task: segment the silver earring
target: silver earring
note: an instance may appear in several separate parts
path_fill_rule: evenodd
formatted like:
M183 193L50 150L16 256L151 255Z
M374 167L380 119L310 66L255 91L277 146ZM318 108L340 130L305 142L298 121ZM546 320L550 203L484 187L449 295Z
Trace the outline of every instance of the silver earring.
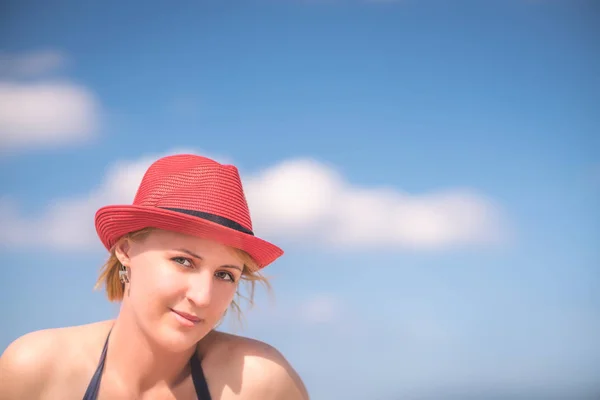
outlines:
M128 271L126 266L121 265L120 267L119 274L120 281L124 284L129 283Z

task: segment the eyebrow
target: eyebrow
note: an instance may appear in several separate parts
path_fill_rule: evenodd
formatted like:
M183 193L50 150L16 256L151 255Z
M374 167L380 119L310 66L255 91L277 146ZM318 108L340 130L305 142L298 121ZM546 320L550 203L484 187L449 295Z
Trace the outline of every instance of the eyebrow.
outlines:
M184 248L179 248L181 249L177 249L177 251L183 252L191 256L200 260L203 260L203 258L199 255L189 250ZM240 270L238 271L243 272L242 268L238 267L240 266L232 265L223 265L220 267L225 268L230 268Z

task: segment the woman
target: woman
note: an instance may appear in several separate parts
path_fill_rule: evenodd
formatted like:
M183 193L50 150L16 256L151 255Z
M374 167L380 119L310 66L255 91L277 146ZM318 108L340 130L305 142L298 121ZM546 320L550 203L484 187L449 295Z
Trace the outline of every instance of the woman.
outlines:
M18 338L5 351L0 360L0 399L78 399L91 400L114 399L287 399L309 399L300 377L276 349L262 342L213 330L229 308L238 309L234 300L240 281L261 281L260 270L284 254L278 247L255 236L237 167L193 155L175 155L159 159L146 171L132 205L103 207L96 213L95 224L100 240L111 253L98 282L106 287L109 301L122 301L117 319L85 325L37 331Z

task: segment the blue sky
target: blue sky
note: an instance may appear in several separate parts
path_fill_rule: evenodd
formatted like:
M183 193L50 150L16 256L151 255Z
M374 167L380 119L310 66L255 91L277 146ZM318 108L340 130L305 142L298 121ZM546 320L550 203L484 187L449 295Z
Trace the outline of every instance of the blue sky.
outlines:
M259 309L247 312L246 334L276 345L303 376L314 399L479 398L496 394L505 398L544 398L600 391L600 325L599 266L600 124L594 105L598 104L600 60L593 43L599 34L599 8L591 2L577 1L333 1L198 2L194 5L88 4L66 2L50 7L34 2L7 2L0 21L0 251L3 258L0 348L29 330L109 319L116 309L91 289L105 254L93 235L93 210L104 202L128 200L139 173L151 158L175 151L193 151L236 163L251 187L254 213L264 235L282 245L287 254L265 272L274 277L275 305L261 291ZM285 203L268 189L274 186L289 194ZM42 111L44 124L30 126ZM320 200L305 199L306 191Z

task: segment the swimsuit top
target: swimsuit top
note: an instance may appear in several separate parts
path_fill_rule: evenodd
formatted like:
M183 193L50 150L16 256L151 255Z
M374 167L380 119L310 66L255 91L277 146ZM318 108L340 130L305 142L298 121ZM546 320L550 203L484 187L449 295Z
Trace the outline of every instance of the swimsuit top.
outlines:
M197 397L198 400L209 400L211 399L207 383L200 362L194 353L190 360L191 372L194 385ZM88 386L85 394L82 400L96 400L97 398L106 357L108 341L110 334L109 330L104 346L98 366Z

